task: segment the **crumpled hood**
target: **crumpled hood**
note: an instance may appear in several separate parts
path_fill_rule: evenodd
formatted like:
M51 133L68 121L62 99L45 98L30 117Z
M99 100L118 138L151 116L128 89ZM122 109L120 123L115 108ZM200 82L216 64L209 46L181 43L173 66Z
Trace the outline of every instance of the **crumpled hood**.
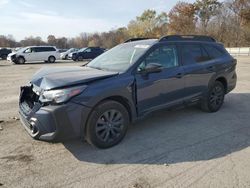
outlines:
M17 54L17 52L11 52L13 53L9 53L8 56L11 57L13 55Z
M107 78L119 74L116 72L111 72L100 70L95 69L87 67L69 66L67 67L48 67L40 69L37 73L34 74L32 78L31 83L39 87L44 90L48 90L52 89L57 88L74 85L83 84L87 83L91 81Z

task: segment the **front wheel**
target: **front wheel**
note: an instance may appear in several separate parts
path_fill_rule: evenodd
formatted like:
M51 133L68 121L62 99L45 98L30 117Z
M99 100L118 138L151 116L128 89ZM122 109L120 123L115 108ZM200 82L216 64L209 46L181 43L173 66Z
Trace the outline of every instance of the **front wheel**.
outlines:
M224 102L225 90L224 86L221 82L217 81L215 81L214 85L210 88L208 92L206 97L205 98L201 103L201 109L208 112L216 112L220 109Z
M22 57L18 57L17 62L19 64L24 64L25 63L25 59Z
M2 57L2 60L6 60L7 59L7 55L2 55L1 59Z
M93 110L89 118L86 129L86 138L89 143L99 148L108 148L113 146L119 143L124 137L127 131L127 130L129 123L129 116L128 112L125 107L121 104L117 102L109 100L101 103Z
M81 56L80 56L76 59L79 61L83 61L83 57Z

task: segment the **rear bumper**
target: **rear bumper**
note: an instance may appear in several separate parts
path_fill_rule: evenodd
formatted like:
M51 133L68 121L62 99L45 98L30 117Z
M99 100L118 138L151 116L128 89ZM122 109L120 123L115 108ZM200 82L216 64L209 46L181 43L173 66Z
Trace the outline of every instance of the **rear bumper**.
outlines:
M21 122L24 127L31 137L41 140L46 141L60 141L67 140L73 138L77 138L84 137L84 130L87 118L89 114L91 109L85 106L70 102L66 103L67 104L55 105L41 106L39 103L35 104L33 108L27 111L24 106L24 102L19 104L19 111Z

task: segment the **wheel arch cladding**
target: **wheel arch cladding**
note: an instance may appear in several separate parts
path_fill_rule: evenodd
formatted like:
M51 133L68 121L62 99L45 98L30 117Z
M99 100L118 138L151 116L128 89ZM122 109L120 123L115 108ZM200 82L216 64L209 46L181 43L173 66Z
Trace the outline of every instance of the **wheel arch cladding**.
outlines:
M225 91L226 94L227 90L228 87L226 78L222 77L218 77L215 81L218 81L222 83L224 87Z
M25 57L22 55L17 56L17 60L19 58L22 58L26 61Z
M123 105L126 109L129 115L129 121L132 122L133 117L132 112L131 105L130 107L129 100L122 96L116 95L113 96L111 96L103 99L96 104L94 108L97 106L101 103L105 101L110 100L117 102Z

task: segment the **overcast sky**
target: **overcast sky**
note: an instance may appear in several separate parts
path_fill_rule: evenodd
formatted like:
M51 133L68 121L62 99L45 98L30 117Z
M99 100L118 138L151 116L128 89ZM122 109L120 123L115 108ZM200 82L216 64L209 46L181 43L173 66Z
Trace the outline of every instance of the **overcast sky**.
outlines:
M20 40L27 36L41 36L45 41L49 34L53 34L57 37L65 36L68 37L74 37L78 35L82 32L97 32L108 31L119 27L126 26L129 22L131 20L142 13L146 9L153 9L159 12L164 11L169 11L179 0L98 0L100 1L94 0L0 0L0 35L5 35L12 34L16 40ZM188 2L194 2L194 0L185 0Z

